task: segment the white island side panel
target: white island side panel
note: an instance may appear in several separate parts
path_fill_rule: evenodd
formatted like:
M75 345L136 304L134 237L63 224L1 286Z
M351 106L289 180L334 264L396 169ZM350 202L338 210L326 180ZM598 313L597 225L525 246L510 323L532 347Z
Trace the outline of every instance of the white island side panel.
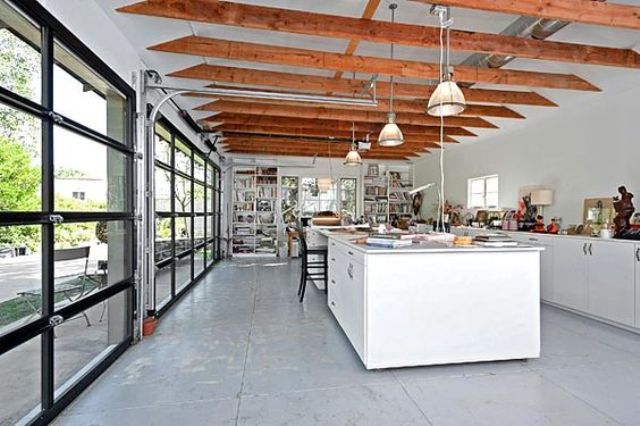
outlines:
M366 338L365 365L369 368L383 368L513 359L536 358L540 353L539 274L539 251L497 252L415 253L367 255L366 318Z

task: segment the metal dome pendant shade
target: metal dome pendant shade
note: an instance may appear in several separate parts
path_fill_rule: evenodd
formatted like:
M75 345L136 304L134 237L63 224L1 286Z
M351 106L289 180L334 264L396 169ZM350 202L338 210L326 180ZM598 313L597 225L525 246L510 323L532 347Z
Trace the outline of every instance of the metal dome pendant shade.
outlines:
M378 145L385 147L393 147L398 146L404 143L404 137L401 131L395 122L395 118L396 116L393 109L394 91L394 79L392 74L390 80L390 96L389 105L390 107L388 115L388 121L381 131L378 138ZM397 8L397 4L393 3L388 6L391 11L391 22L395 23L395 9ZM391 42L390 49L390 58L394 60L394 44Z
M427 113L433 116L444 117L457 115L463 112L466 107L466 101L463 93L457 84L450 80L440 82L430 97L427 108Z
M426 112L430 115L440 117L445 117L457 115L463 112L466 107L466 101L463 93L457 84L452 80L453 70L450 64L450 29L453 21L450 15L450 9L444 6L434 5L431 10L431 13L439 17L440 25L440 81L438 85L431 95L427 107Z
M395 122L395 113L388 113L388 123L384 126L379 135L378 142L379 145L385 147L393 147L398 146L404 143L404 137L400 129Z
M349 166L358 166L362 164L362 160L360 154L358 153L356 140L355 139L355 121L352 124L352 144L350 149L345 158L344 165Z

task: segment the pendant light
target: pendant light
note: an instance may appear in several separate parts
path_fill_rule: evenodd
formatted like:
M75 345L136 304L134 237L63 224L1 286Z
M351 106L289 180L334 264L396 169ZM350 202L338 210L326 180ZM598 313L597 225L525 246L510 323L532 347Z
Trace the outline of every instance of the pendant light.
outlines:
M328 139L328 151L329 173L329 178L324 177L317 179L317 184L319 192L326 193L332 190L334 183L332 170L332 166L331 147L332 141Z
M452 21L449 15L450 11L448 7L440 6L434 6L430 12L438 15L440 20L440 82L430 97L427 108L427 113L433 116L444 117L457 115L464 111L466 107L466 102L464 95L459 87L452 79L453 74L450 64L450 29ZM443 39L443 32L446 39L446 45Z
M381 131L378 138L378 145L386 147L392 147L400 145L404 143L404 138L402 132L395 122L396 116L393 109L394 91L394 76L390 75L390 98L389 102L390 108L387 117L388 121ZM397 8L397 4L393 3L388 6L391 11L391 22L394 23L395 19L395 9ZM394 60L394 43L391 43L390 47L391 59Z
M358 153L356 140L355 139L355 121L352 124L352 142L351 147L345 158L344 165L349 166L358 166L362 164L362 160L360 154Z

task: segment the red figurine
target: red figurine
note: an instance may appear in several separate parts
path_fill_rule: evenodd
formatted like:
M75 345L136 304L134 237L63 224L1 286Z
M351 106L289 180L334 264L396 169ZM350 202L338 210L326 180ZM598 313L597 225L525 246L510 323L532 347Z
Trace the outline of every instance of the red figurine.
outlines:
M546 231L547 233L552 234L558 234L559 232L559 227L557 223L555 218L551 218L551 223L547 226Z
M544 223L543 216L539 215L537 215L535 220L535 224L531 230L531 232L538 233L547 233L546 228Z

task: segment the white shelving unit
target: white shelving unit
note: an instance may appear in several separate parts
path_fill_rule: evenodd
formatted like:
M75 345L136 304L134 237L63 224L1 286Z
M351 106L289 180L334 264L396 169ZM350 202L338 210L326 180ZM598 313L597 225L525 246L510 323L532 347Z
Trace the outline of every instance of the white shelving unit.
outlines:
M413 170L411 165L392 165L368 163L363 168L363 214L366 221L370 221L376 224L389 222L396 215L400 218L412 218L412 199L408 191L413 187Z
M278 169L274 167L234 167L233 172L232 241L232 256L276 256L278 244L277 237L278 233L277 214L278 192Z

